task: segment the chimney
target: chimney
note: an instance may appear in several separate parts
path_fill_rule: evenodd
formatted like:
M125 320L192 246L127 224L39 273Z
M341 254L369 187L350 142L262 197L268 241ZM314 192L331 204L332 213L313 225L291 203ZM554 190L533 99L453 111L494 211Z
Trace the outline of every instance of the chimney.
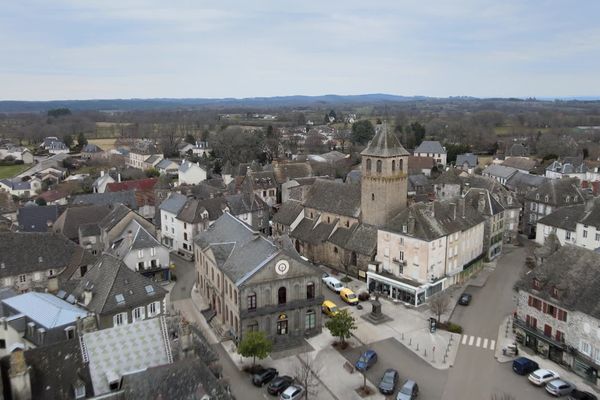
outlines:
M462 197L458 199L458 210L461 216L464 217L465 215L465 201L464 197Z
M411 212L410 214L409 212L408 223L408 232L409 234L413 234L415 229L415 219Z
M3 329L6 331L8 327L8 325L7 321L5 317L1 317L3 318L0 318L0 320L2 324Z
M426 209L427 215L433 218L435 217L434 204L434 202L430 202L426 204Z
M103 177L105 174L104 170L101 170L100 173L100 177Z
M91 290L92 289L86 288L85 289L83 292L83 302L84 306L88 306L90 303L92 299L93 295Z
M120 184L121 180L121 175L122 174L118 173L117 178L117 182L119 182Z
M457 207L456 203L450 203L450 208L453 220L456 220L457 214Z
M484 191L480 192L479 196L477 209L480 214L483 214L485 211L486 205L486 201L485 199L486 195Z
M13 399L18 400L31 400L32 398L30 375L30 368L27 366L23 350L19 348L14 351L10 354L10 364L9 373L10 387Z
M80 316L78 316L76 320L76 330L79 336L83 334L83 322Z

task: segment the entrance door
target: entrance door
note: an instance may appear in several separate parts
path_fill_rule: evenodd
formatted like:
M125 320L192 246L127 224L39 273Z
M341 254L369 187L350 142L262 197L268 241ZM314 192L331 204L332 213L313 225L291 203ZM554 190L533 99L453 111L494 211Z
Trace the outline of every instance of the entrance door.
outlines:
M279 320L277 323L277 334L280 335L286 335L288 331L288 320L286 319L284 320Z

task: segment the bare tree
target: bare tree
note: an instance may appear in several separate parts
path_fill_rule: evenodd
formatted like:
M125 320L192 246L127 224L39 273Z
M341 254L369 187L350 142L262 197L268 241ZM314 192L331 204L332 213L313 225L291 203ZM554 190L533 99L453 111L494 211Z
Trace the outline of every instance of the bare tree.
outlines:
M344 152L346 143L350 141L351 139L351 131L348 129L343 128L337 130L334 135L334 139L338 141L341 147L342 152Z
M440 319L442 314L448 310L450 305L450 299L447 293L441 292L436 294L430 298L430 308L432 312L436 315L438 324L440 323Z
M319 381L317 377L320 372L320 366L318 366L313 357L309 356L307 352L297 356L299 361L295 373L295 378L305 389L305 394L304 399L309 400L312 396L316 396L318 391Z

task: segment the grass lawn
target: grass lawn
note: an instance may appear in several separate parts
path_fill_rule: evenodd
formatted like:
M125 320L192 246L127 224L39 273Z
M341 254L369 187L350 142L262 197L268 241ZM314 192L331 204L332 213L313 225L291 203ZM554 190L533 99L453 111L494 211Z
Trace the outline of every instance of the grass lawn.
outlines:
M22 165L0 166L0 179L9 178L11 178L25 170L29 169L32 165L24 164L20 164Z

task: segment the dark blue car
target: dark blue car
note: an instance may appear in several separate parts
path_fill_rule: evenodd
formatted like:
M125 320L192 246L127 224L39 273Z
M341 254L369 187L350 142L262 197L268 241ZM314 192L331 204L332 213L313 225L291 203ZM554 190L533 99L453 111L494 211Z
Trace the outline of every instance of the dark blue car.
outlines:
M530 373L539 369L539 367L537 363L525 357L519 357L513 361L512 368L514 372L520 375L526 375Z
M373 365L377 362L377 353L372 350L368 350L363 353L355 364L356 369L365 371L367 370Z

